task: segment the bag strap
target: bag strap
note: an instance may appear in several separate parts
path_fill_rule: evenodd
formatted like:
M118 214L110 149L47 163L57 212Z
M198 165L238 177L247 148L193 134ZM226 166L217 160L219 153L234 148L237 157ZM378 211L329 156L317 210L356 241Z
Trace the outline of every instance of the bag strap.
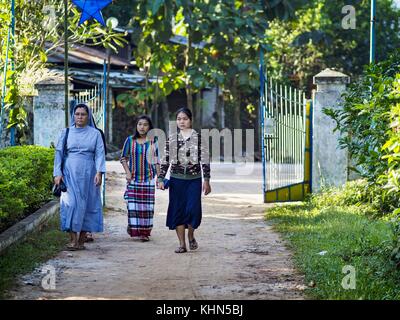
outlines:
M63 173L64 165L66 153L67 145L67 141L69 133L69 128L66 128L66 132L63 143L63 150L61 166L61 171L63 175Z

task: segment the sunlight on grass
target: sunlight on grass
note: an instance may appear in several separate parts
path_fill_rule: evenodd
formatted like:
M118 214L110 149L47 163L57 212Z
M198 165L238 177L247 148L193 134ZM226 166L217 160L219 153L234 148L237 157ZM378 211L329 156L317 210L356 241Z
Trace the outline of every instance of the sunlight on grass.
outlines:
M378 219L372 219L363 214L359 207L352 206L334 207L325 205L316 208L306 204L297 206L282 206L269 209L266 214L266 219L271 222L276 230L283 233L294 253L295 265L305 274L306 284L310 285L306 291L311 298L322 299L400 299L400 272L390 260L390 255L392 247L393 232L389 222ZM342 279L347 275L341 271L345 265L354 266L356 273L356 288L345 290L342 286Z

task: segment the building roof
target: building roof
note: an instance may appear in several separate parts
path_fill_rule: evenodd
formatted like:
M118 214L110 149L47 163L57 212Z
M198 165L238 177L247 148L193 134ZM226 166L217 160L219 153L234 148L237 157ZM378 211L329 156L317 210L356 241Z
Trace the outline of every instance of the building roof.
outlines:
M68 51L68 60L69 64L84 64L103 65L104 61L108 59L107 53L104 49L100 50L93 47L84 46L74 44L76 45L71 45ZM59 64L64 64L64 47L60 46L51 51L48 58L48 63ZM133 66L129 60L119 57L114 54L110 54L110 61L111 65L115 67L126 68L133 68ZM47 45L48 49L51 46Z
M118 89L118 88L125 89L132 89L142 87L145 79L144 75L137 71L131 72L133 71L110 71L109 78L109 84L111 88ZM103 71L91 69L69 68L69 75L72 81L78 83L89 85L97 85L103 83ZM58 71L62 72L61 67Z

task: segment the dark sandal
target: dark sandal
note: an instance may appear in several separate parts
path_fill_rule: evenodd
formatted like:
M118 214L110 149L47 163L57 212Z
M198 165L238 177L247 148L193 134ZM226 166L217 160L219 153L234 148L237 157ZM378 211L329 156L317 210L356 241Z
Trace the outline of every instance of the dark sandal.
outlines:
M196 250L198 248L198 244L196 240L197 239L192 239L194 240L189 241L189 246L190 250Z
M85 250L86 248L83 244L79 244L78 246L70 244L68 244L66 248L68 251L72 251Z
M79 244L76 250L85 250L86 248L83 244Z
M175 253L186 253L187 251L188 250L184 247L178 247L175 251Z
M85 240L83 241L88 242L93 242L94 240L93 235L91 233L87 233L85 237Z
M66 250L71 251L75 251L79 250L77 246L70 244L69 243L66 247Z

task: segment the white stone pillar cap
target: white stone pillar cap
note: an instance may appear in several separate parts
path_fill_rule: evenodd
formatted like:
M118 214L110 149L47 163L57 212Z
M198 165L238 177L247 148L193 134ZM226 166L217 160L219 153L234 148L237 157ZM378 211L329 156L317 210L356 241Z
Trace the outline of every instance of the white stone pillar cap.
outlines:
M350 83L350 77L340 72L327 68L321 72L313 77L313 84L346 84Z

